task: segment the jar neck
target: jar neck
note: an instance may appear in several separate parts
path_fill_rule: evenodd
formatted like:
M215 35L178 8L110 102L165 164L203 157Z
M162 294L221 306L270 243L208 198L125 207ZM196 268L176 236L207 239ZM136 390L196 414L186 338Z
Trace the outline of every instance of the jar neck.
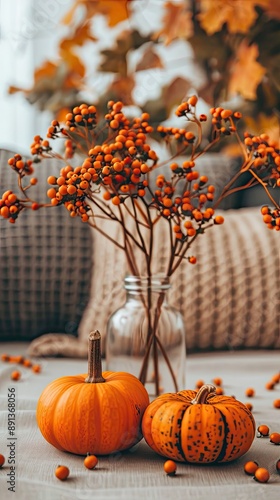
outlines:
M135 276L130 275L124 278L124 286L127 293L127 297L136 297L142 294L147 295L150 291L152 296L158 295L163 293L166 294L170 287L170 282L169 277L162 275L152 275L151 277Z

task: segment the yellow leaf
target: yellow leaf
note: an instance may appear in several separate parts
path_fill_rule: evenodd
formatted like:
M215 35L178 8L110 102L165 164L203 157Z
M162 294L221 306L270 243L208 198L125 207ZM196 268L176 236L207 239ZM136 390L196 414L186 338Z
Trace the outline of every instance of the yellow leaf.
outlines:
M241 94L245 99L254 100L256 99L256 90L263 77L266 72L265 68L256 60L258 56L258 48L256 44L248 45L246 40L243 40L239 47L236 56L236 60L232 63L231 72L229 80L228 90L230 95Z
M163 20L163 26L161 30L155 34L153 38L164 37L166 46L174 40L180 38L189 39L193 34L193 26L192 15L190 11L186 9L186 5L185 2L177 3L175 4L170 1L164 4L165 14Z
M227 28L230 33L247 33L249 29L254 23L258 15L255 7L259 6L265 9L269 6L269 0L200 0L201 11L197 16L201 26L209 36L216 32L220 31L225 23L227 24Z

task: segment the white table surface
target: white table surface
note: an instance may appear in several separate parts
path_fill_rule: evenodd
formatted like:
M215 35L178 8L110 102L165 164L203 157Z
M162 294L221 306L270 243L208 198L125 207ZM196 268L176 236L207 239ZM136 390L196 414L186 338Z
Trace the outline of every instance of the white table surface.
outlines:
M7 480L10 467L6 462L0 472L0 498L4 500L11 498L18 500L80 500L95 499L99 500L132 499L166 499L170 500L179 498L227 500L259 500L264 499L275 500L280 498L280 475L276 473L275 465L280 456L280 446L273 445L267 438L258 438L257 434L252 446L246 455L235 461L227 464L199 465L177 463L177 474L173 477L167 476L163 470L164 459L153 452L143 440L130 451L100 458L96 470L88 471L83 465L83 457L58 451L44 440L36 424L35 411L38 398L45 386L54 379L66 375L73 375L87 372L87 360L81 360L48 358L39 360L42 366L42 372L36 375L28 368L20 367L23 379L13 383L9 377L16 366L0 361L0 451L4 456L8 456L7 406L8 388L14 387L16 392L16 457L15 472L16 482L15 493L9 492ZM209 384L214 377L222 377L225 394L234 396L241 401L252 403L256 425L267 424L272 432L280 432L280 409L273 408L273 401L280 398L280 383L271 391L265 390L265 385L280 368L280 351L256 351L254 352L235 352L204 354L195 354L187 356L187 389L193 389L198 378ZM243 469L244 463L252 459L270 471L270 481L265 484L258 483L244 473ZM0 354L25 354L28 343L0 343ZM61 482L54 477L54 470L58 464L67 465L71 471L67 481ZM250 399L245 396L246 387L253 387L256 392L255 397Z

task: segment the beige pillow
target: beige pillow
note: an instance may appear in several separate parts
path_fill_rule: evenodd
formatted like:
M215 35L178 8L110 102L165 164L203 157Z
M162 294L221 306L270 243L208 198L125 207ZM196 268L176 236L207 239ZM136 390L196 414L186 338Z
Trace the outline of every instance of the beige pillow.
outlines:
M180 310L184 317L186 328L186 343L188 351L220 349L262 348L280 348L280 322L279 291L280 287L279 264L279 234L275 231L270 231L263 223L259 208L245 208L237 210L224 211L225 225L212 227L205 234L198 237L189 254L197 256L197 265L191 265L187 260L183 262L172 277L172 287L169 293L169 303ZM103 336L103 353L105 349L106 326L109 316L126 301L123 280L128 271L124 253L112 244L103 236L94 232L93 245L93 270L90 297L79 327L79 339L62 335L44 336L32 342L31 353L38 355L56 354L78 356L86 356L88 334L93 329L99 329ZM154 251L154 272L161 271L168 255L168 247L167 224L157 225L156 245ZM102 227L114 239L119 239L120 229L118 224L105 221Z

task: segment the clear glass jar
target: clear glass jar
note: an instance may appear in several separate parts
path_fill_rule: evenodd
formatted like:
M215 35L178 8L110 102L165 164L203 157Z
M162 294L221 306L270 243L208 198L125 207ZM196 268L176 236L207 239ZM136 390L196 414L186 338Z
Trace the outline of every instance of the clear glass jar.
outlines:
M125 304L111 315L108 322L106 340L106 357L107 369L111 371L126 371L138 377L143 382L150 396L156 396L165 392L174 392L185 388L185 363L186 355L184 322L181 313L167 303L167 292L170 287L169 278L157 275L149 278L131 276L125 277L124 284L127 294Z

